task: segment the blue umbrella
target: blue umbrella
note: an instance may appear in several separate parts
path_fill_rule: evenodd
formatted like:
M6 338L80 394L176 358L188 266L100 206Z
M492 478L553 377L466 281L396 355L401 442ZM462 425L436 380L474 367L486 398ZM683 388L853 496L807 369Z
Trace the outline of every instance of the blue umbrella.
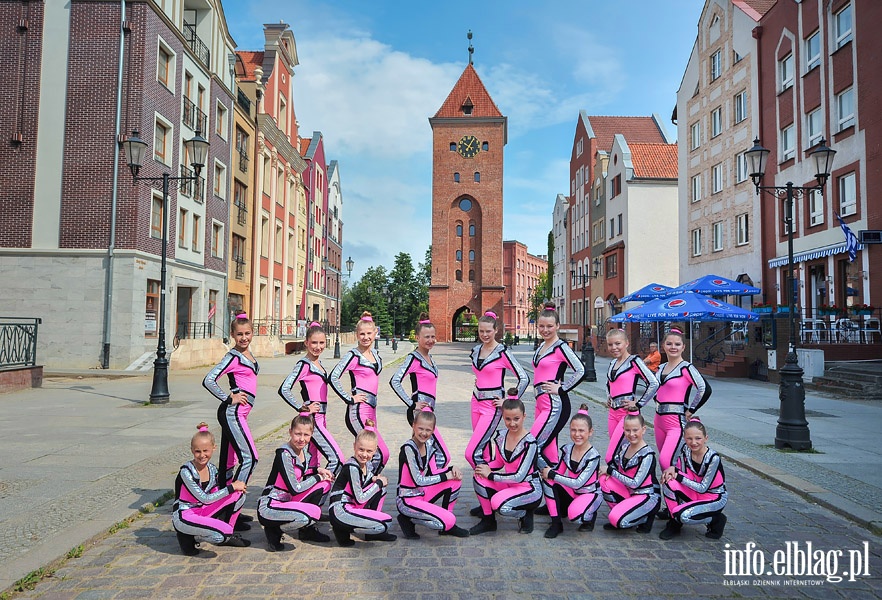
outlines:
M761 289L729 279L715 275L707 275L685 283L671 290L668 297L685 292L693 292L710 296L721 296L734 295L739 296L756 295L761 293Z
M611 322L670 321L684 320L693 321L749 321L759 319L758 315L748 310L693 292L686 292L675 295L650 301L632 309L628 309L610 318Z
M636 291L623 297L618 300L622 303L625 303L635 301L647 301L668 296L670 292L673 288L661 284L651 283Z

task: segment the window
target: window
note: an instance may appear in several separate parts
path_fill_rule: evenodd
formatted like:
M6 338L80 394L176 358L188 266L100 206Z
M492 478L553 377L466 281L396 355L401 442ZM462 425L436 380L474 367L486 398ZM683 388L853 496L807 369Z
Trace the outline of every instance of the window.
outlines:
M222 103L218 102L216 112L216 134L222 138L226 139L227 135L227 108Z
M459 208L464 212L469 212L472 207L472 203L470 199L467 198L463 198L459 203Z
M289 228L287 238L287 265L289 268L293 267L296 263L296 249L295 234L293 229Z
M838 132L854 125L854 95L853 88L849 88L836 96L836 100L838 124Z
M851 6L849 5L834 15L835 45L836 49L840 48L852 39L852 19Z
M746 90L744 90L735 95L734 100L734 119L735 125L746 119L748 115L747 94Z
M576 152L577 158L581 156L583 152L583 138L580 137L578 141L577 142Z
M458 269L455 271L455 275L456 281L462 281L462 270Z
M462 260L462 251L460 250L456 250L455 257L457 262L461 262Z
M815 189L810 191L808 199L809 211L809 225L812 226L820 225L824 223L824 211L823 196L820 190Z
M212 225L211 252L213 257L221 257L223 252L223 224L215 221Z
M197 252L201 252L200 242L201 238L200 229L201 224L201 220L200 216L194 214L192 220L192 228L191 245L192 251Z
M617 215L618 232L618 236L623 234L623 214L621 213Z
M181 248L186 248L186 235L188 223L188 210L181 208L179 211L178 236L178 246Z
M475 279L475 271L474 269L470 269L469 271L468 278L469 282L473 282Z
M749 231L749 215L746 213L737 215L736 220L737 238L736 242L738 246L745 245L749 243L750 236Z
M606 277L611 278L617 276L617 254L612 254L606 258Z
M794 158L795 154L794 133L794 129L793 125L790 125L781 130L781 154L780 163Z
M150 236L154 238L161 239L162 237L162 224L163 202L162 196L154 195L152 199L151 214L151 225Z
M846 216L856 214L856 190L855 173L853 172L839 178L838 186L839 194L839 202L840 216Z
M823 136L823 121L820 107L807 115L806 117L808 136L808 147L813 147L818 144Z
M736 63L740 62L743 58L743 57L737 50L733 50L733 62Z
M713 224L713 251L716 252L723 250L723 222L719 221L714 223Z
M610 199L614 198L622 192L621 174L619 174L610 180L611 186L611 190Z
M175 54L160 38L158 42L157 65L157 80L170 90L174 91L175 75Z
M711 81L714 81L720 77L721 73L721 50L717 50L716 52L711 55L710 62L710 75Z
M722 191L723 187L723 167L722 162L718 164L713 166L712 169L712 193L718 193Z
M691 189L691 196L692 202L698 202L701 198L701 175L699 174L692 177L691 182L692 182Z
M779 74L780 90L783 91L793 86L794 79L793 62L793 56L792 53L779 61Z
M805 68L806 72L810 71L820 65L821 60L820 45L820 36L819 31L816 31L804 41L805 57Z
M470 223L469 228L469 236L474 237L476 233L476 228L474 223Z
M279 97L279 103L278 126L279 130L283 132L283 133L287 133L287 127L288 115L286 98L280 94Z
M451 152L455 152L457 149L457 143L455 142L450 142L450 144L449 148Z
M171 141L171 126L157 118L155 122L154 139L154 159L166 165L170 165L171 155L170 147Z
M609 221L609 238L611 238L615 237L615 226L614 219L611 218Z
M226 189L226 169L224 165L216 161L214 172L214 195L222 199L225 199Z
M692 230L692 256L700 256L702 253L702 243L701 228Z
M261 217L261 256L265 257L269 257L269 218L265 215Z
M283 224L281 220L276 220L275 224L274 247L273 252L274 262L281 264L283 257L283 249L282 245L283 241Z
M690 130L690 149L693 150L701 146L701 122L696 122L691 125Z
M459 183L460 181L460 173L456 172L453 175L453 179L455 183Z
M744 151L736 155L736 183L740 183L747 180L749 176L749 164Z
M711 137L715 137L719 135L722 131L722 112L721 107L718 107L712 111L711 116Z
M470 250L469 253L469 260L470 262L474 262L475 260L475 252L474 250Z
M457 224L456 227L456 236L458 237L462 237L463 233L463 227L461 224Z
M475 182L479 182L481 181L481 177L480 172L475 172L474 175L474 180Z

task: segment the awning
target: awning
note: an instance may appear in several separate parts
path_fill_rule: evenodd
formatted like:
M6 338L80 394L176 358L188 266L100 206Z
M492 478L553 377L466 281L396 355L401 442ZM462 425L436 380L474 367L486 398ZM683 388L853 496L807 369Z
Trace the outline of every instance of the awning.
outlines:
M844 242L838 244L814 249L806 251L794 253L794 263L798 263L823 257L847 252L847 244ZM769 260L768 264L770 268L774 268L779 267L788 263L788 256L774 258ZM861 250L865 247L858 243L857 250Z

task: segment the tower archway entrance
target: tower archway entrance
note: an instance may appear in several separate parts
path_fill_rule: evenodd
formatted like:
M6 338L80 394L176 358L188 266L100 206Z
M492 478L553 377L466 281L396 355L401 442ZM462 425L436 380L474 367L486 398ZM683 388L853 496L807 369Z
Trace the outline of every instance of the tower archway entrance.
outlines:
M455 341L475 343L478 341L478 330L477 317L468 306L462 306L454 312L451 329L453 333L452 340Z

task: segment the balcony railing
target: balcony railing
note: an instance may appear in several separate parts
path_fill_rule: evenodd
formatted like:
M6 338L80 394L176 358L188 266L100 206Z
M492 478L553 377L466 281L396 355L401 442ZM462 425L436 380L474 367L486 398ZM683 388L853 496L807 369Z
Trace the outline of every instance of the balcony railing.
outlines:
M240 225L245 225L247 221L247 208L245 204L239 201L235 201L235 205L237 209L237 223Z
M199 176L195 182L191 179L181 179L179 188L180 193L191 198L198 203L204 203L205 185L205 177ZM194 174L192 170L184 165L180 165L180 177L192 178Z
M235 256L233 260L235 264L235 278L239 280L244 279L245 273L245 259L240 256Z
M199 37L196 32L196 25L184 21L184 31L183 31L185 39L198 60L206 67L210 67L210 53L208 48L204 42Z
M251 112L251 101L244 92L240 88L237 95L237 102L242 109L250 116Z
M18 318L0 317L0 368L7 368L35 366L36 362L36 355L38 326L41 322L41 318Z
M207 115L187 97L184 97L183 110L183 123L193 130L197 130L207 135Z
M239 169L242 172L247 172L248 168L249 159L246 148L243 147L238 150L239 159L238 163Z

